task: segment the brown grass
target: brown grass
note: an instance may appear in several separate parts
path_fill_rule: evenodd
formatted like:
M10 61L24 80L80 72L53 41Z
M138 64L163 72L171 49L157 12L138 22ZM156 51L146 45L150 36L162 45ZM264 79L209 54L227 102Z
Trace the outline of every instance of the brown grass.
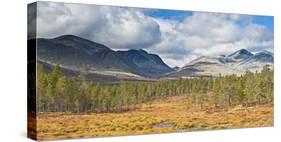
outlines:
M120 113L93 113L83 114L61 113L40 113L37 117L37 129L38 131L37 136L39 140L47 140L71 138L91 137L110 136L132 135L139 134L146 134L168 132L176 132L202 130L210 130L226 128L237 128L273 126L273 106L269 104L261 106L250 107L246 109L241 106L237 106L227 110L223 110L207 109L201 110L197 107L187 105L186 100L184 96L178 96L176 97L171 97L163 101L158 100L153 102L152 105L145 104L136 110Z

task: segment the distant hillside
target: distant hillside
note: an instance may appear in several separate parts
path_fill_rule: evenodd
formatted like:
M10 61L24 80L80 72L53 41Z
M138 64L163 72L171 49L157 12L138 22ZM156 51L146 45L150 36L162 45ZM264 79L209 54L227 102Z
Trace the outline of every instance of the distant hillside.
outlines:
M149 53L142 49L136 50L134 49L126 51L115 51L104 45L72 35L64 35L59 37L51 39L47 39L41 38L37 39L37 61L50 68L56 64L59 64L64 69L66 74L75 73L77 74L82 69L87 71L89 75L93 75L90 79L94 77L93 76L101 80L108 78L110 80L120 80L124 79L129 80L152 80L163 77L183 77L206 76L216 76L234 74L241 75L247 70L253 71L253 72L261 70L264 65L269 65L272 69L274 60L273 53L265 51L254 54L245 49L242 49L228 55L212 56L202 56L193 60L180 68L179 67L171 68L163 62L163 61L158 55Z
M194 60L193 60L181 68L176 71L167 74L166 76L169 77L180 77L201 76L215 76L235 74L239 75L244 73L247 70L253 71L253 72L261 70L264 65L269 65L272 69L273 67L273 53L266 51L261 52L254 54L250 52L245 49L241 49L229 55L211 56L202 56Z
M64 35L59 37L51 39L45 39L41 38L37 39L37 60L44 63L51 65L59 64L63 67L69 70L78 71L82 69L86 70L90 73L112 76L118 76L121 78L123 77L121 76L142 77L156 78L173 70L169 66L165 64L159 56L154 54L150 54L143 50L114 51L104 45L85 39L72 35Z

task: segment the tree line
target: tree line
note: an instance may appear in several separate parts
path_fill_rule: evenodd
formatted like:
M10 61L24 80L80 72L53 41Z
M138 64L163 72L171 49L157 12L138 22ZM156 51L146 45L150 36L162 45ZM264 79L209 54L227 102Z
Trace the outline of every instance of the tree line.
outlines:
M116 84L105 84L89 81L86 78L87 72L81 71L80 76L68 78L62 74L60 66L56 65L51 73L45 73L43 65L39 64L37 66L37 86L36 108L38 112L121 112L134 109L145 103L152 103L153 100L158 99L165 99L170 96L174 96L185 95L189 103L203 108L205 104L212 104L214 108L225 107L230 107L236 105L242 105L246 107L252 105L269 103L273 103L273 71L268 66L264 66L260 72L256 72L246 71L246 73L240 76L232 75L217 77L205 77L181 78L174 80L162 80L151 82L131 82L121 81Z

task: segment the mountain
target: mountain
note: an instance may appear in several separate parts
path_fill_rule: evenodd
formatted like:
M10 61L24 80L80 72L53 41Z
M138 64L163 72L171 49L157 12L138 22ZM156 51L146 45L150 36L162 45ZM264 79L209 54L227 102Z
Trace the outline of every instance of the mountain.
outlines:
M134 49L126 51L115 51L102 44L98 43L72 35L64 35L62 36L50 39L38 38L37 41L37 61L50 69L56 64L60 64L63 69L64 73L71 76L79 74L80 70L83 69L87 71L92 81L96 79L101 80L118 80L122 79L131 80L151 80L162 77L182 77L205 76L216 76L233 74L242 75L246 70L257 71L261 70L264 65L269 65L272 69L274 60L273 53L266 51L264 51L254 54L244 48L228 55L210 56L202 56L191 61L182 67L171 68L163 62L163 61L158 55L149 53L141 49Z
M166 76L171 77L181 77L202 76L215 76L235 74L239 75L244 73L247 69L248 70L255 72L256 71L260 71L264 65L269 65L272 69L273 67L273 59L274 61L273 53L266 51L261 52L254 54L245 49L242 49L228 55L212 56L202 56L193 60L178 70L170 73L166 74Z
M111 76L126 77L128 76L133 77L143 77L156 78L164 74L173 71L170 67L166 65L158 55L148 53L142 49L138 50L119 51L115 51L104 45L79 37L72 35L65 35L51 39L37 38L37 60L46 64L51 65L59 64L65 69L75 71L81 71L79 70L84 69L91 73Z
M248 57L252 57L254 55L252 53L245 49L240 49L242 50L239 50L227 56L227 59L236 62L234 61L238 62L236 61L240 61L250 58Z
M248 68L253 71L258 70L260 70L263 66L268 64L269 65L272 67L273 67L274 57L273 58L273 53L266 51L262 51L264 52L260 52L249 58L239 63L237 66L241 68Z
M172 68L174 71L179 70L181 68L177 66L176 66Z

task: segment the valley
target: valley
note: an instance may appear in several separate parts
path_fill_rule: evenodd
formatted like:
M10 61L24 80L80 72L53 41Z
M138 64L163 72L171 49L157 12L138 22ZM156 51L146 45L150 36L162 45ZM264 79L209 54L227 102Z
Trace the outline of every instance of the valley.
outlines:
M135 49L124 51L115 51L101 44L71 35L65 35L51 39L38 39L36 90L36 117L28 120L37 122L29 125L30 134L38 133L35 137L39 140L50 140L70 138L116 136L172 132L182 132L202 130L213 130L229 128L243 128L273 126L274 79L273 54L265 51L259 52L254 54L244 49L239 50L229 55L209 56L201 56L180 67L170 68L157 54L153 54L141 49Z
M135 110L119 113L62 113L58 112L48 113L39 113L37 119L38 139L51 140L69 138L87 138L92 137L117 136L147 134L174 132L184 132L202 130L209 130L241 128L260 127L264 127L273 126L273 105L271 104L259 105L246 108L238 105L227 109L215 109L212 104L207 103L204 105L204 109L200 109L200 107L189 104L188 99L184 96L173 96L175 97L170 97L164 100L156 100L149 104L143 104Z
M275 81L274 38L275 32L274 21L277 16L227 13L185 10L181 9L161 9L115 5L57 2L35 2L28 5L27 48L27 137L37 141L123 136L168 133L177 133L229 129L271 127L275 125L274 111L276 86ZM216 139L226 138L222 132ZM17 61L18 57L14 57L13 61ZM240 139L249 136L243 135ZM188 137L185 141L191 141ZM207 139L208 137L197 137Z

